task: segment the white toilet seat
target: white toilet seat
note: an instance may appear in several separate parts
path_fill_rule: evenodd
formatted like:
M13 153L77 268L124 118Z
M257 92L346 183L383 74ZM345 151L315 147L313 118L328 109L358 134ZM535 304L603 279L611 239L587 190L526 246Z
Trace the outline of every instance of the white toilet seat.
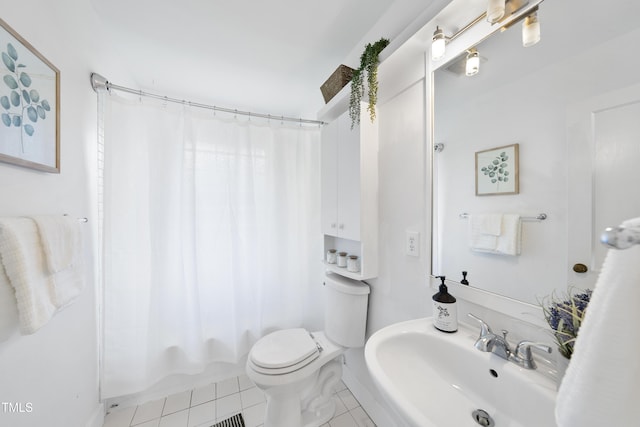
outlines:
M317 359L320 355L321 347L307 330L300 328L296 328L277 331L269 334L259 340L253 347L250 354L249 359L251 365L254 370L260 373L268 375L284 375L298 370L308 365Z

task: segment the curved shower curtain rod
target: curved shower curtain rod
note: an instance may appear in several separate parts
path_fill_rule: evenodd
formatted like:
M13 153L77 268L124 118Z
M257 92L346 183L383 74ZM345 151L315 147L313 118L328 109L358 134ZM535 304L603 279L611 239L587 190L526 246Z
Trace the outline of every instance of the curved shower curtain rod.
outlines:
M159 99L168 102L183 104L195 107L237 115L242 115L252 117L262 118L270 120L276 120L299 123L300 125L305 124L313 124L321 126L327 123L317 120L272 115L270 114L256 113L221 107L177 99L129 88L111 83L104 77L96 73L91 73L90 78L92 88L96 92L106 90L107 92L114 90L151 98Z

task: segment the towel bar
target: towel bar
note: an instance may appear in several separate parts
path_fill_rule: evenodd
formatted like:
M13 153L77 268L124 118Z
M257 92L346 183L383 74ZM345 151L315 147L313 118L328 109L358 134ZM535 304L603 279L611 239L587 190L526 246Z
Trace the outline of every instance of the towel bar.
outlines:
M632 246L640 243L640 229L632 228L627 228L620 226L618 227L608 227L601 235L600 239L602 244L610 248L621 249L626 249Z
M521 220L530 221L539 221L546 220L548 216L547 215L546 213L541 213L534 217L532 216L523 216L522 215ZM458 216L461 218L468 218L470 214L466 213L462 213Z
M78 220L78 221L82 223L88 223L88 218L86 217L80 217L76 219ZM67 216L69 215L65 213L65 214L62 215Z

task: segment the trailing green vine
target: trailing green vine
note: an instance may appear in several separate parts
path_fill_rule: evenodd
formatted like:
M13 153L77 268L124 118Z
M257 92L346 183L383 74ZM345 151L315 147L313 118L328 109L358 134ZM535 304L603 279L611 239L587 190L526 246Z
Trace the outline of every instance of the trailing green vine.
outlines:
M349 113L352 123L351 128L360 124L361 100L365 90L363 75L365 71L367 73L368 95L368 109L371 121L374 122L376 115L375 108L377 101L378 82L377 75L379 60L379 55L382 51L389 43L388 39L382 38L373 44L367 44L360 58L360 67L353 72L351 84L351 92L349 108Z

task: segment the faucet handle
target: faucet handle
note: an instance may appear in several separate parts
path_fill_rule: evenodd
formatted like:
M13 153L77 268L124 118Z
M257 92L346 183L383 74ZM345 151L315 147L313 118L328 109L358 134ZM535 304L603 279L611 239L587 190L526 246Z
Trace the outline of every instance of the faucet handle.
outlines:
M551 353L552 350L550 346L525 340L519 342L516 347L514 352L514 356L520 363L524 368L531 369L535 369L536 367L535 363L532 356L531 348L535 348L539 350L544 352Z
M468 313L468 317L469 317L477 321L481 324L480 337L483 337L489 334L493 333L490 328L489 325L480 318L476 316L471 313Z

